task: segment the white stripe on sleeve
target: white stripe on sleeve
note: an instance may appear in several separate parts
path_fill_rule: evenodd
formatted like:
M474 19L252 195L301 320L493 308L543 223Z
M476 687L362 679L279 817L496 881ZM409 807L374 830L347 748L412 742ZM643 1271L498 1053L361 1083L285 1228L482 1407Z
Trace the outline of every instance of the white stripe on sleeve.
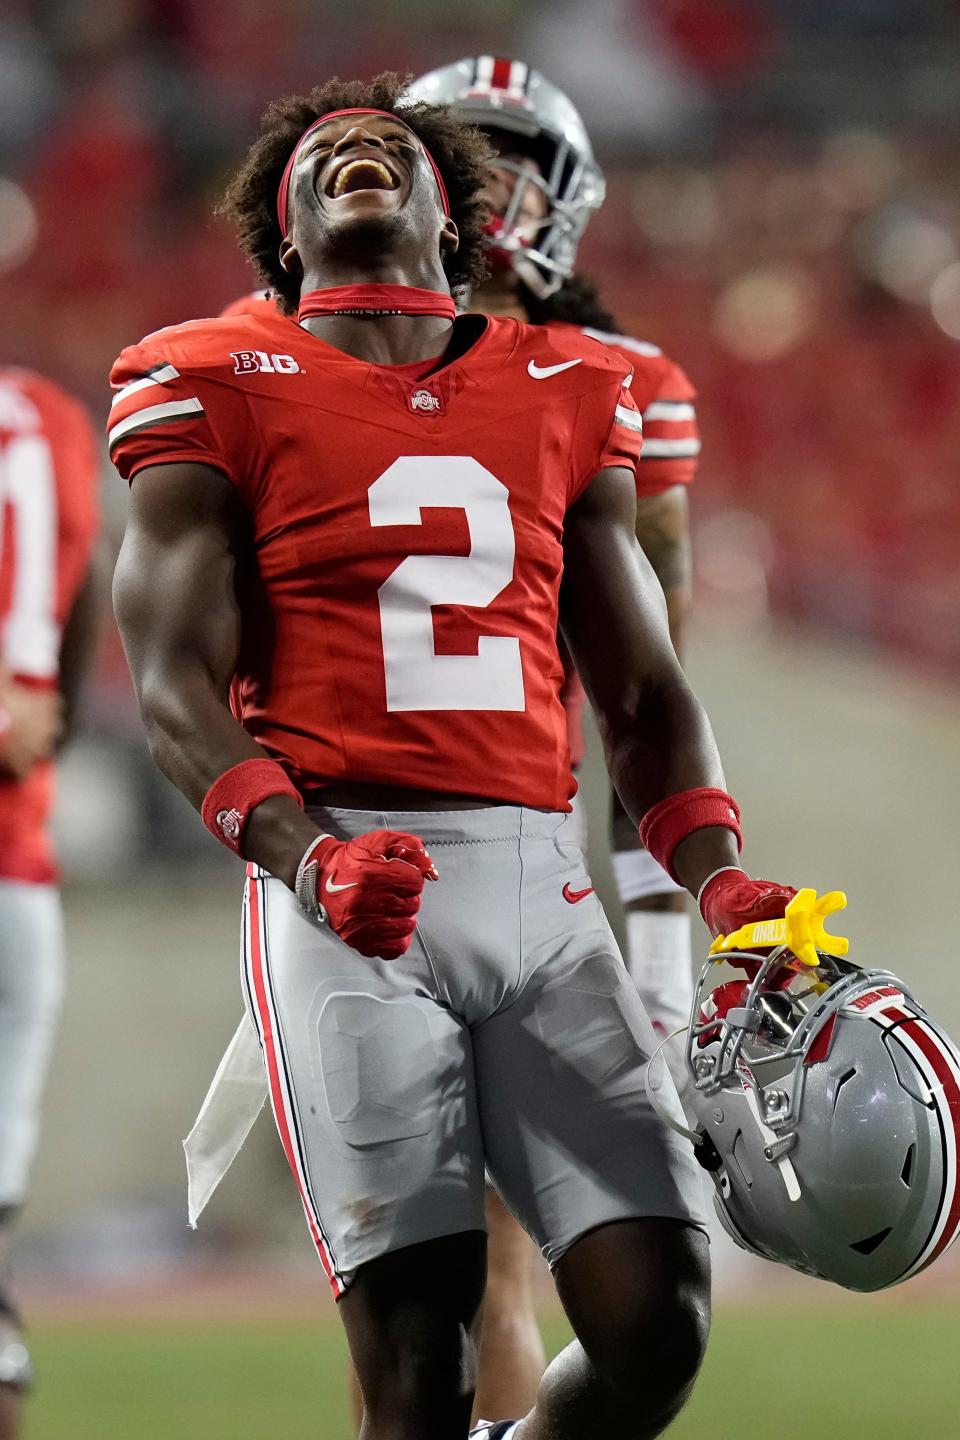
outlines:
M615 418L618 423L633 431L642 433L643 425L640 413L618 404L615 410Z
M701 447L701 441L695 438L674 440L656 439L649 438L645 440L641 459L674 458L694 457L700 454Z
M642 416L646 422L662 421L673 422L693 421L696 417L694 407L691 403L683 402L655 401L648 405Z
M108 437L108 448L112 448L123 436L155 423L160 423L184 417L193 414L205 414L199 398L193 397L185 400L170 402L149 407L138 411L120 422L110 430Z
M146 375L120 388L115 394L111 402L111 408L136 393L145 388L179 378L179 372L171 365L164 365L158 367Z
M582 327L582 332L592 338L606 344L616 345L633 351L644 356L655 357L662 355L662 350L656 345L612 332L608 332L589 327Z

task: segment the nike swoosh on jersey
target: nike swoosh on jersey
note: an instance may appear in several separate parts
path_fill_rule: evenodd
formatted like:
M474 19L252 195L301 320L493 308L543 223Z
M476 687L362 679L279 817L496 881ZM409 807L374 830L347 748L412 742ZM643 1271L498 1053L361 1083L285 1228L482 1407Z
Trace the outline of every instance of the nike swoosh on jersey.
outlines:
M358 882L352 882L345 884L334 884L332 877L328 877L326 883L326 889L328 893L333 894L339 893L357 887Z
M539 380L551 377L582 363L582 359L578 358L550 366L541 367L531 360L528 364L528 373L533 378Z
M595 887L591 886L581 890L573 890L568 881L563 887L562 892L563 898L569 903L573 904L577 903L591 894L595 893Z

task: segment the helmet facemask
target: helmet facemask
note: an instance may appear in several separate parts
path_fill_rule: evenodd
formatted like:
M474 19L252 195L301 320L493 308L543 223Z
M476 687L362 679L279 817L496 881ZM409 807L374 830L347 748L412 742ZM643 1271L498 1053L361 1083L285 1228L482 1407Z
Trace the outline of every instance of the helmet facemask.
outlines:
M494 268L510 267L541 300L554 293L573 272L579 243L592 211L602 203L605 187L602 177L594 166L591 176L582 157L577 157L566 141L538 146L539 151L547 151L547 165L541 172L525 162L505 156L497 159L496 169L514 176L513 186L506 208L488 223L489 255ZM522 219L529 186L541 192L547 211L539 220ZM494 145L499 137L511 142L515 137L491 135Z

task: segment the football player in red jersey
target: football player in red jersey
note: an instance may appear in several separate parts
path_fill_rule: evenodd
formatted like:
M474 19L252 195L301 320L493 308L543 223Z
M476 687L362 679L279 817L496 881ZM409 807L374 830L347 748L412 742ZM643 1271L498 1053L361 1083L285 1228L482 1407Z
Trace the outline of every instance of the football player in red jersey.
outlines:
M451 293L477 282L482 265L483 139L446 110L405 104L397 76L365 84L336 82L274 105L229 195L244 247L289 313L200 321L152 334L116 362L109 445L120 472L132 481L130 517L114 585L117 611L154 757L225 845L247 858L243 975L279 1131L347 1332L364 1396L367 1440L446 1440L468 1432L485 1265L484 1166L550 1261L577 1338L545 1373L532 1412L506 1427L524 1440L659 1435L688 1397L706 1341L710 1287L701 1185L694 1159L647 1104L642 1076L655 1036L623 969L572 832L556 631L560 624L602 723L611 772L651 851L700 901L715 930L782 911L792 889L748 879L738 864L740 827L706 718L675 661L659 587L634 543L635 477L641 430L623 362L598 344L505 320L456 315Z
M53 754L73 715L78 686L90 652L94 628L91 559L97 531L99 469L93 432L82 408L50 382L24 370L0 369L0 970L0 1416L0 1440L12 1440L19 1432L21 1399L32 1370L6 1280L12 1223L26 1199L30 1165L37 1140L41 1098L63 986L62 927L54 858L47 828L52 800Z
M680 656L691 595L687 488L695 476L700 447L692 385L681 369L656 345L617 333L621 328L601 304L591 283L574 271L578 243L591 213L602 204L605 188L584 124L569 98L541 74L520 61L481 55L444 66L415 80L410 93L427 102L447 104L484 131L498 155L491 167L486 193L493 217L487 227L490 277L470 298L474 310L588 334L624 358L634 375L629 387L643 418L644 444L636 471L638 539L665 592L671 640ZM690 925L684 892L642 847L636 830L614 792L610 827L614 873L626 918L626 964L656 1031L661 1039L687 1023L693 999ZM478 1387L478 1408L486 1415L512 1414L535 1392L545 1359L534 1309L529 1244L492 1190L488 1197L488 1282ZM564 699L572 759L576 766L583 756L583 689L566 654Z

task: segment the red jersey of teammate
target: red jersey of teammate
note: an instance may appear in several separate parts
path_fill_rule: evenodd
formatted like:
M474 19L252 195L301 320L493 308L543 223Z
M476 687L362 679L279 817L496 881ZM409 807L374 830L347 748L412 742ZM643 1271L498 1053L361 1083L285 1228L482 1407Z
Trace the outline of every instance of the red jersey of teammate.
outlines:
M629 388L642 418L644 439L641 460L636 470L638 499L658 495L678 484L689 485L695 477L701 445L694 403L697 394L687 375L655 345L626 336L554 321L547 326L551 332L568 340L585 335L601 343L625 361L633 375Z
M98 526L98 461L92 429L81 407L50 382L26 371L0 368L0 660L18 681L56 687L63 628L88 569ZM0 878L50 884L57 876L46 827L52 800L52 762L37 765L25 779L0 778Z
M270 315L276 313L280 313L277 309L275 297L267 290L258 290L233 300L219 312L221 318L232 318L248 315Z
M552 332L567 338L584 334L610 348L628 363L633 375L629 389L643 420L643 450L636 471L638 500L662 494L678 484L687 485L694 480L701 446L694 403L696 393L686 374L656 346L621 335L554 321L548 327ZM583 712L585 693L568 655L563 651L565 677L561 696L567 718L568 742L573 766L579 766L584 755Z
M258 572L245 594L241 653L232 696L235 714L303 790L344 779L471 794L543 808L564 808L573 790L559 692L562 675L556 640L564 515L597 471L607 466L636 467L642 428L619 358L579 336L557 336L512 320L490 320L467 354L430 375L428 366L375 366L335 350L277 313L196 322L157 333L123 354L114 369L109 438L112 458L127 479L146 466L189 460L215 467L234 483L251 516Z

